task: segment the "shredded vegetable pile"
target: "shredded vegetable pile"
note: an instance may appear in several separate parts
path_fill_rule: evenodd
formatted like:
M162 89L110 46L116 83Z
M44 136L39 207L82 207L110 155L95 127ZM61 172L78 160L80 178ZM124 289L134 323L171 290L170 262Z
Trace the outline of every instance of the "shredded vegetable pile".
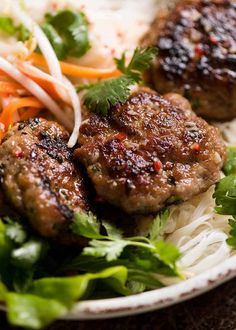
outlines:
M8 36L13 36L20 40L24 40L24 54L20 49L14 55L0 56L0 94L2 109L0 120L1 125L0 129L1 139L12 124L19 120L25 120L39 115L41 110L46 109L61 123L72 132L68 145L72 147L76 144L81 120L81 103L77 94L75 87L66 77L72 77L88 79L102 79L120 76L121 72L115 66L108 69L98 69L75 65L65 62L61 62L57 59L64 59L69 56L80 57L84 55L90 46L88 38L87 21L85 15L81 12L75 12L67 9L52 13L45 14L45 20L40 27L19 5L17 1L12 1L12 7L9 12L9 16L4 15L0 16L0 32ZM68 113L68 109L74 112L74 119L70 120ZM15 25L14 20L20 21L20 25Z

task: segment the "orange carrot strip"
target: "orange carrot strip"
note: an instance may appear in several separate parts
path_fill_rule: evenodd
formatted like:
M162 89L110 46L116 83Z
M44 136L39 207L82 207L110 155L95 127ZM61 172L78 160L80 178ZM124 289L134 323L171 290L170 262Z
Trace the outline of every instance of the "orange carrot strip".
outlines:
M31 118L33 118L37 116L39 114L40 110L39 108L34 108L32 107L21 113L20 114L20 120L27 120Z
M15 94L13 95L17 94L17 90L24 90L24 88L19 84L14 82L6 81L1 81L0 79L0 94Z
M121 72L115 68L107 69L99 69L87 67L80 66L60 61L60 64L62 72L66 75L77 77L92 79L108 78L112 77L116 77L121 75ZM39 66L46 67L47 67L47 63L46 62L42 55L36 53L32 53L29 59L35 64Z
M16 111L20 108L27 107L42 108L44 107L42 103L37 100L36 98L32 97L26 97L22 98L16 98L11 101L3 110L0 116L0 123L2 123L5 127L5 131L7 131L8 127L14 123L14 116Z

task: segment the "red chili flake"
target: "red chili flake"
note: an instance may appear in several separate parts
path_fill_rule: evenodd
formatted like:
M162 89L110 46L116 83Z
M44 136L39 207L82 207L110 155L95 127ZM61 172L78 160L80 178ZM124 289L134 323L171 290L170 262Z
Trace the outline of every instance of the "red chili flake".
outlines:
M155 161L153 164L154 170L157 172L159 172L161 168L162 164L160 161Z
M115 139L116 139L120 141L124 140L126 138L126 134L122 132L120 132L115 135Z
M218 41L217 37L213 34L212 33L209 37L210 42L213 44L217 44L218 42Z
M120 31L118 32L117 33L117 37L122 38L123 37L123 33Z
M21 158L23 156L23 152L20 148L15 151L15 155L17 158Z
M204 55L204 51L202 45L203 44L197 44L195 47L195 55L198 57L202 57L203 53Z
M58 6L58 5L55 1L54 4L53 2L51 6L53 10L57 10Z
M197 152L199 152L201 148L200 145L201 144L195 143L194 142L191 146L191 149Z

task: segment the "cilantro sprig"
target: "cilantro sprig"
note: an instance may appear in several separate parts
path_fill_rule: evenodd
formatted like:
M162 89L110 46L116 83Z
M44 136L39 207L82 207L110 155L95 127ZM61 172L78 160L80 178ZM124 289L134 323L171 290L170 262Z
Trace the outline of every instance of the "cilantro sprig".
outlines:
M177 248L171 244L167 243L160 239L160 233L169 216L169 212L166 210L158 215L154 220L149 233L148 237L139 236L137 237L123 237L121 231L108 222L99 222L95 216L81 212L77 213L72 226L72 230L75 234L82 235L88 238L92 238L88 246L84 248L82 255L92 258L94 260L98 259L103 261L105 266L118 265L125 265L133 271L139 267L140 271L149 270L153 272L160 273L166 272L177 277L180 274L176 267L176 262L180 256L180 254Z
M224 166L223 170L226 176L216 185L215 191L213 196L215 199L216 206L215 210L218 214L229 215L233 217L229 220L229 224L231 229L229 233L229 237L226 242L234 249L236 250L236 147L229 147L227 151L227 161Z
M124 103L128 98L130 94L131 88L134 84L139 83L142 79L142 73L151 66L150 64L157 52L157 48L136 48L130 61L128 64L126 64L127 60L125 52L120 59L116 58L115 61L117 67L123 74L123 76L115 78L111 78L106 80L101 81L96 84L92 86L88 86L88 90L85 94L83 98L84 105L91 110L102 115L107 115L111 107L118 103Z

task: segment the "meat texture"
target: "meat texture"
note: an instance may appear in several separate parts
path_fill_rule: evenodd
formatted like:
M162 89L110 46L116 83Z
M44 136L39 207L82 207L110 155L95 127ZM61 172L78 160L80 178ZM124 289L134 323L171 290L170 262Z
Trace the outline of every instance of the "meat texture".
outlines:
M48 121L44 119L33 119L28 121L15 124L5 138L0 148L1 193L3 194L8 204L24 218L28 220L34 229L42 235L46 237L53 237L61 241L67 241L71 239L69 231L69 225L76 211L88 209L87 194L84 186L84 182L79 169L75 167L73 160L73 151L67 147L68 133L57 123Z
M75 154L85 166L99 196L129 213L144 214L158 211L167 204L178 201L184 201L201 192L205 191L220 178L220 171L225 159L225 147L217 128L210 126L202 119L197 117L191 109L189 102L181 96L176 94L168 94L163 97L146 88L141 88L133 93L123 105L119 104L111 108L110 113L106 118L94 114L81 125L79 142L81 147L75 150Z
M159 12L147 35L143 39L142 44L146 46L151 45L157 47L159 51L151 71L151 78L155 86L156 90L162 94L171 91L179 93L188 98L197 114L209 119L220 120L228 120L236 117L236 0L184 0L177 2L176 8L169 10L163 10Z

